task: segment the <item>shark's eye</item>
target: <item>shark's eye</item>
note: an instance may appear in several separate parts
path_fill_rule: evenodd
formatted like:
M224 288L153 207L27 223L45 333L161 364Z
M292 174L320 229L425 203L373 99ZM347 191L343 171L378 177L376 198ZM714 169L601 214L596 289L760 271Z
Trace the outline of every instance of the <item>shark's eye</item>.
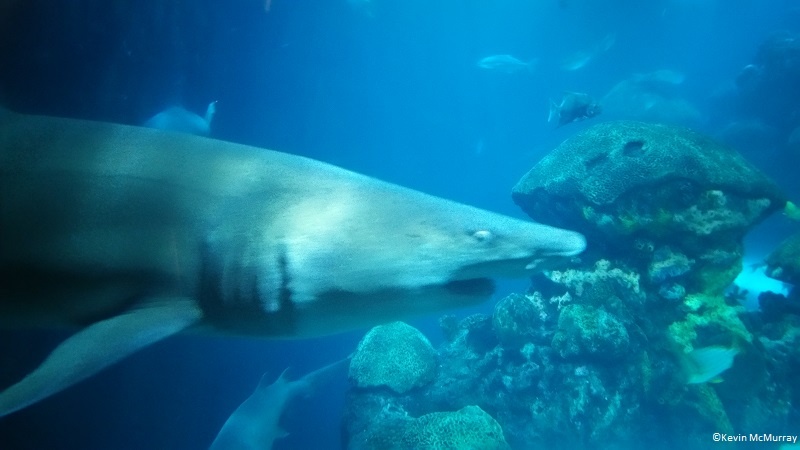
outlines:
M479 231L475 231L472 235L475 239L481 242L483 242L490 241L494 236L490 231L486 230L477 230Z

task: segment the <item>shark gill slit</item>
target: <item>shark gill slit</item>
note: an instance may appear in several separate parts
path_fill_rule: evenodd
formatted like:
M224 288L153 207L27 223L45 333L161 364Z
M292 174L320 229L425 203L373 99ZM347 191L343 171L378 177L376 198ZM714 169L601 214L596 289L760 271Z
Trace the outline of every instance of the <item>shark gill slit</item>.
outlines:
M199 305L208 321L223 329L233 329L238 327L246 334L291 335L297 331L296 307L293 301L293 293L290 286L291 280L286 252L279 250L273 269L277 271L274 278L277 282L269 292L263 292L259 289L258 274L251 274L251 283L233 290L226 291L223 277L224 271L221 258L215 253L212 243L206 242L201 245L201 256L200 273L196 297ZM249 272L238 267L235 279ZM265 303L277 305L276 309L269 311L265 310ZM262 298L265 294L271 298Z
M291 298L293 294L290 285L291 279L288 268L288 264L285 247L278 254L278 266L280 273L280 284L278 302L279 300L279 308L276 322L281 328L283 332L290 333L297 329L295 305Z

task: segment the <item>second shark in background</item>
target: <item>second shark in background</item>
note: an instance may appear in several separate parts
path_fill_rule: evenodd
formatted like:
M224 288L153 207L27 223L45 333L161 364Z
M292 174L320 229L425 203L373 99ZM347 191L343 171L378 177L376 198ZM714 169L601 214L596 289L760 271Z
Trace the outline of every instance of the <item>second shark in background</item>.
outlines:
M288 435L280 426L279 421L290 401L301 395L310 395L338 369L350 361L348 357L316 370L295 381L289 381L286 370L272 383L268 383L269 379L265 373L256 389L230 416L211 445L209 450L266 450L272 448L275 441Z

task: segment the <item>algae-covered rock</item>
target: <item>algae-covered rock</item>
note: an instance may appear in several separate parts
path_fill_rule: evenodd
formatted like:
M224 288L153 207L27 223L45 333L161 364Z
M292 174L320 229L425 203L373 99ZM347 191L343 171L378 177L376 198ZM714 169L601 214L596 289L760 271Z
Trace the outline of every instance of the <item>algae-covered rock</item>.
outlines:
M532 341L539 334L537 325L543 322L542 311L528 297L518 294L511 294L496 304L492 317L492 323L494 331L499 341L508 348L520 348L525 344Z
M796 286L800 285L800 233L796 233L780 244L778 248L769 255L766 261L767 265L766 274L771 277Z
M668 327L668 336L678 347L683 353L688 353L697 347L713 344L714 342L695 344L703 335L721 337L730 342L739 342L743 343L752 341L752 335L739 316L744 311L744 307L740 305L729 305L723 296L717 295L692 294L685 297L682 303L686 313L681 319L674 322Z
M773 182L733 150L689 129L675 126L628 121L618 121L598 124L566 140L528 172L514 187L513 198L532 218L584 232L589 243L588 255L615 260L619 257L639 273L649 275L644 281L646 291L660 292L661 298L676 300L692 293L720 294L739 274L743 248L742 239L751 228L770 214L784 207L787 201Z
M609 260L602 259L595 262L591 268L577 269L569 268L561 271L553 270L548 273L548 279L568 289L571 298L579 299L583 304L600 305L608 305L611 298L618 297L626 304L632 306L643 303L646 297L644 292L641 288L641 278L638 273L613 266Z
M681 253L672 251L669 246L659 247L654 253L648 269L648 274L651 280L655 282L661 282L668 279L677 278L688 272L694 263L694 260L691 260Z
M436 375L436 353L427 338L416 329L402 322L395 322L390 324L374 327L362 338L350 362L349 376L355 386L364 388L385 386L398 393L404 393L414 388L428 384Z
M473 314L455 323L451 323L445 327L443 326L443 330L449 342L458 342L475 351L484 352L494 347L497 343L497 338L492 328L492 318L483 314ZM445 325L441 321L440 325Z
M564 358L590 358L610 361L622 358L627 352L630 341L628 333L624 325L613 315L601 309L579 304L573 304L565 307L560 314L558 322L558 330L552 340L552 347Z
M748 228L785 204L785 199L773 182L733 150L687 128L630 121L617 121L598 124L566 140L528 172L513 189L513 199L533 218L578 229L588 234L614 236L623 236L635 233L656 236L686 234L702 236L721 231L732 231L742 236Z

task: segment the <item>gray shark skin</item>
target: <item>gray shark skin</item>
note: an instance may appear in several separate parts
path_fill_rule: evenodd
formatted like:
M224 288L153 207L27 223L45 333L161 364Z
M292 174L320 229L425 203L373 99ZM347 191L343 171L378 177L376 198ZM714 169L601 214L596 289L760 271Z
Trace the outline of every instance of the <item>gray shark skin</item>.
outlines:
M31 374L0 394L0 417L30 405L83 379L143 347L189 328L203 332L290 338L324 335L358 327L367 327L413 315L475 304L489 298L493 290L492 277L523 277L545 264L581 253L586 241L579 233L515 219L410 190L302 157L180 133L105 123L18 114L2 110L0 122L0 327L71 327L80 330L64 342Z
M225 423L211 445L209 450L267 450L272 448L275 440L285 437L287 433L280 426L279 421L288 403L299 395L311 395L319 385L337 369L350 359L344 359L314 371L295 381L289 381L285 370L274 383L270 383L265 373L256 389L231 415Z

